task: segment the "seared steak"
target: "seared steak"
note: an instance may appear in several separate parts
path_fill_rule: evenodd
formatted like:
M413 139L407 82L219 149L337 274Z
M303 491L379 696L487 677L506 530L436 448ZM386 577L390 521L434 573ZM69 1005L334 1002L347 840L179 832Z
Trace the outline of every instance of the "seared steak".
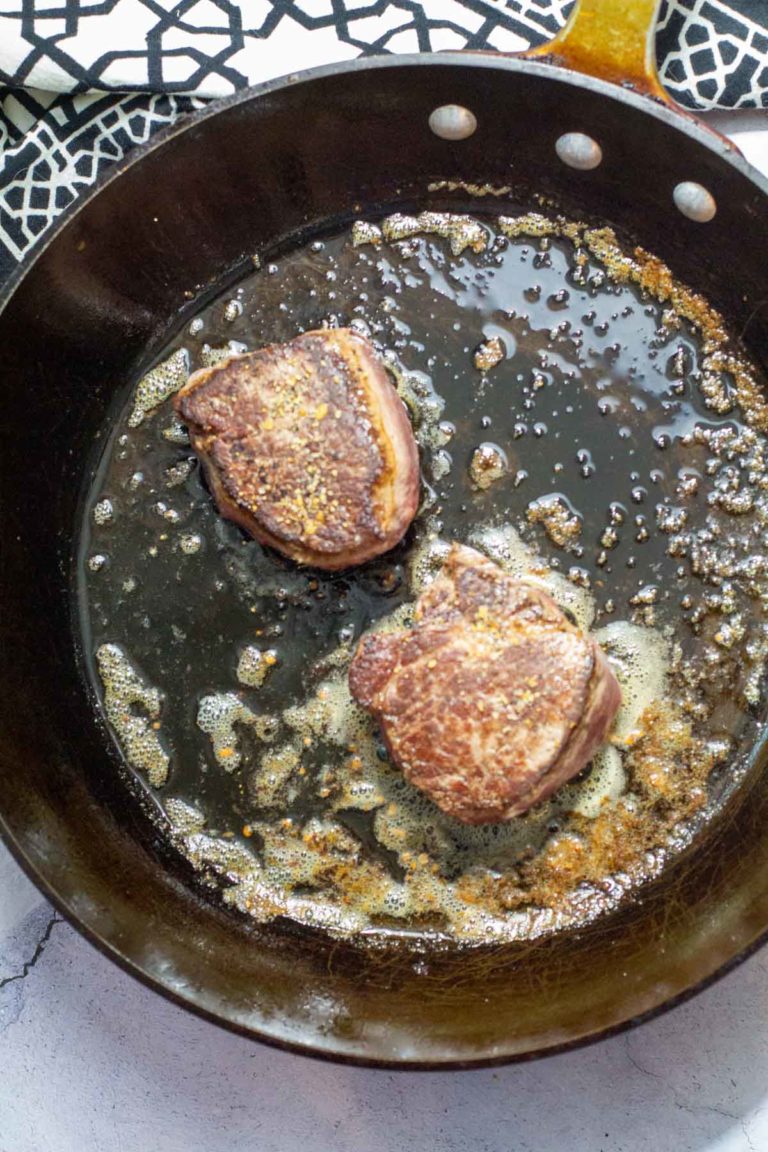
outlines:
M195 372L175 399L176 410L188 426L193 447L202 460L219 511L259 540L301 563L331 570L358 564L390 549L399 541L416 513L419 496L418 452L406 409L368 341L349 329L311 331L283 345L271 345L253 353L229 357L214 367Z
M349 671L352 696L378 719L391 756L410 782L428 794L440 808L464 823L481 824L510 820L546 797L586 765L607 735L620 703L620 688L598 644L571 624L547 593L512 577L472 548L454 545L438 578L420 596L411 630L373 633L362 638Z

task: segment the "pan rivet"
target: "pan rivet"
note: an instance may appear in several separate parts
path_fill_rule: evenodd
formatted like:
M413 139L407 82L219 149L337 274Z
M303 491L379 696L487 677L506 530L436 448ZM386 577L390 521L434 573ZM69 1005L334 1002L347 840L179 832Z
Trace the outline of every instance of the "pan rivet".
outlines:
M677 184L673 191L674 203L681 213L689 219L698 222L707 222L713 219L717 210L717 204L711 193L703 186L695 182L686 181Z
M576 132L570 132L560 136L557 140L555 146L557 154L561 161L570 167L580 170L590 170L599 166L602 160L602 150L599 144L592 138L585 134Z
M442 139L451 140L462 140L471 136L477 130L477 120L474 114L468 109L462 106L453 104L446 104L435 109L429 117L429 126L433 133Z

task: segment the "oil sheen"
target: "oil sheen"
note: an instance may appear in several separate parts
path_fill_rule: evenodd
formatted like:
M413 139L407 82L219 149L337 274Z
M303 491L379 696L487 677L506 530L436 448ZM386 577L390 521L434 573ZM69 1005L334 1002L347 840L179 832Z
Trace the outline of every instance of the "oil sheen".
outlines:
M762 546L768 521L767 412L760 378L731 342L719 316L646 252L621 247L612 232L545 215L479 217L425 213L365 222L286 252L248 275L175 334L153 369L135 384L111 432L88 501L80 541L79 590L84 646L98 699L124 764L146 792L163 833L227 903L263 921L282 914L337 935L380 939L393 932L472 942L521 938L576 926L613 908L688 846L745 775L744 749L760 739L762 682L768 646L768 564ZM453 539L471 544L520 577L545 585L568 614L603 643L623 687L623 705L610 743L578 778L526 815L503 825L468 829L442 813L390 764L375 724L350 698L346 671L359 638L369 628L401 628ZM391 553L352 571L330 574L299 568L256 543L218 515L170 398L192 370L310 329L347 324L370 336L410 412L421 453L423 504L405 539Z

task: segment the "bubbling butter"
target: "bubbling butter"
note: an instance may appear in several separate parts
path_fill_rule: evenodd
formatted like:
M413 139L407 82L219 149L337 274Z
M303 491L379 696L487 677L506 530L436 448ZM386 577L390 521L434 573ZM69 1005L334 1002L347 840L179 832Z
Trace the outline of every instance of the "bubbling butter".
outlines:
M185 348L180 348L164 361L151 370L142 378L137 386L132 411L128 419L128 426L133 429L139 427L148 415L162 404L169 397L179 390L186 381L189 373L189 354Z
M229 773L242 766L243 754L236 726L242 726L254 732L259 741L269 741L275 738L276 726L272 717L256 715L234 692L209 694L200 700L197 712L197 726L210 737L214 757L218 765Z
M96 663L104 690L103 703L107 718L115 732L124 755L129 765L136 770L145 773L152 787L160 787L166 783L171 759L165 750L158 734L163 697L159 690L147 684L134 669L127 655L119 645L102 644L96 651Z
M605 651L621 688L622 700L612 731L612 742L622 748L628 748L639 739L643 732L642 721L643 715L650 706L664 700L667 692L667 672L670 662L669 644L657 630L620 620L611 622L596 632L595 637Z

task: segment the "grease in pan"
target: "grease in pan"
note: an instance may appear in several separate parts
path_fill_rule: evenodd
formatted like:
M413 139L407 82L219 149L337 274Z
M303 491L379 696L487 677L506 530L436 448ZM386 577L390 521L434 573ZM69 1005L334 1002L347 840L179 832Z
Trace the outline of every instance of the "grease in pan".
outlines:
M339 934L436 933L469 942L537 935L600 915L665 866L738 783L741 766L731 752L750 733L765 660L765 565L755 545L766 513L764 411L757 380L708 306L645 253L624 253L609 232L545 216L453 218L399 217L293 250L240 286L238 312L221 301L208 308L194 334L180 333L166 353L195 367L213 362L232 341L240 350L289 339L298 330L348 324L372 338L412 413L422 457L424 498L417 522L398 549L347 576L296 571L217 518L166 399L133 431L122 417L93 490L93 505L110 498L116 513L109 523L90 523L82 541L92 650L117 644L144 684L165 694L157 734L169 756L168 784L155 796L179 849L222 886L225 899L260 919L284 913ZM582 626L596 631L613 662L625 696L613 743L585 776L507 826L468 830L439 812L392 769L370 718L350 701L345 674L355 642L365 629L407 625L413 601L454 538L480 548L519 575L541 581ZM469 465L481 444L496 445L509 467L485 489L473 483ZM244 650L274 651L276 663L260 688L245 687L236 676ZM213 733L196 724L201 700L235 698L244 711L220 710L227 727ZM475 351L498 337L505 359L476 367ZM574 530L563 536L544 508L559 510ZM240 762L230 773L219 762L226 747ZM202 542L193 554L181 546L191 533ZM86 563L95 554L107 559L95 572Z

